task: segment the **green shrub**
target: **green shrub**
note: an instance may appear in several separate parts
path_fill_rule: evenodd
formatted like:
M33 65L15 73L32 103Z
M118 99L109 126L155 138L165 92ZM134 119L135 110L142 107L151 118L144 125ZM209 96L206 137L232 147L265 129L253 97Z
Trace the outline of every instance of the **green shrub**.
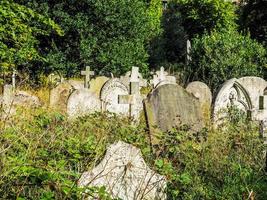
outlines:
M232 31L223 31L219 32L215 31L210 34L206 34L201 37L195 38L192 42L192 62L188 65L187 71L190 80L200 80L205 82L214 89L214 88L218 86L225 81L232 78L238 78L244 76L258 75L262 75L264 70L266 70L267 56L266 49L261 45L252 39L248 36L244 36L235 31L231 30Z

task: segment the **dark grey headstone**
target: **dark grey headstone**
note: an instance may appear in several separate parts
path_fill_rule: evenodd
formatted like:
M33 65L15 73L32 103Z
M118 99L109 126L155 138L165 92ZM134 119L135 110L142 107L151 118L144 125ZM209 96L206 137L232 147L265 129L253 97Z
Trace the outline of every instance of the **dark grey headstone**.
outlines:
M167 84L158 87L151 92L145 102L146 112L148 122L150 129L154 129L155 126L161 130L165 131L169 130L174 127L178 127L182 125L186 125L190 126L193 131L198 131L202 129L204 125L204 122L199 101L191 94L186 91L185 89L180 86L171 84Z

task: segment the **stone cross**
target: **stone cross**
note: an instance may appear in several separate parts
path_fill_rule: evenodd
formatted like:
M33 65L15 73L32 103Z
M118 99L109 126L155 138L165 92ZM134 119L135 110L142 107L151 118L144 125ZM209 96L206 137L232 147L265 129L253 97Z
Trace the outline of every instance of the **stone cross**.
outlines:
M92 75L93 76L95 74L94 71L90 71L90 67L88 66L86 66L86 70L85 71L81 71L81 75L85 76L84 86L85 88L89 88L90 76Z
M128 95L119 95L119 104L129 104L130 108L129 112L129 116L131 117L133 116L133 112L134 106L137 102L138 97L140 97L139 82L139 76L138 78L139 71L138 73L139 69L138 67L132 67L132 71L130 79L130 94Z
M16 70L13 70L12 79L12 84L13 90L15 90L16 84L16 79L15 81L16 77Z
M186 49L186 63L189 64L189 63L192 59L190 54L191 52L191 44L190 40L187 40Z

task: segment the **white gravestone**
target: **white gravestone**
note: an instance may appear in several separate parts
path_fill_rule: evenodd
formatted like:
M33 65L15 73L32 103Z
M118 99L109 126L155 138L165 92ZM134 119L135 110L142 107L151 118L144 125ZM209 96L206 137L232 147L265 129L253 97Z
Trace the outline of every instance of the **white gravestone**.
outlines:
M151 86L152 84L153 88L155 88L162 85L167 84L176 84L176 78L173 76L169 76L167 72L164 69L164 67L162 67L161 66L160 71L156 71L156 73L157 74L153 75L153 80L151 80Z
M125 200L139 200L143 199L156 200L162 200L166 199L165 188L166 190L166 178L158 174L150 169L146 164L139 149L129 144L120 141L116 143L109 146L105 156L98 166L97 166L92 170L88 172L83 173L78 183L79 187L94 186L100 187L105 186L107 192L114 198L119 198ZM99 197L95 196L96 197L88 197L88 199L96 199Z
M253 108L252 104L251 99L247 91L238 81L239 80L234 78L227 81L226 81L220 89L217 95L214 103L213 114L213 119L215 123L215 125L219 125L222 124L227 115L227 111L231 106L235 106L235 107L240 110L245 112L248 118L251 118L251 115Z
M126 76L122 76L121 75L120 80L124 85L129 86L130 84L130 82L133 70L129 71L124 75ZM147 87L147 80L143 78L142 74L140 72L136 72L138 73L134 75L137 76L137 77L139 81L139 86L140 88L145 87ZM138 68L136 67L132 67L132 69L134 68Z
M102 111L106 111L114 113L121 115L128 116L129 112L129 104L119 104L119 96L122 95L127 95L129 94L128 89L119 79L115 78L113 78L106 82L103 86L100 93L100 97L102 104Z
M238 79L232 79L226 82L221 88L216 98L214 105L214 110L213 112L215 121L217 121L225 116L219 112L219 111L228 107L231 105L234 105L241 110L245 111L250 119L254 121L267 121L267 83L264 79L257 77L243 77Z
M141 112L143 109L143 102L142 104L143 99L140 93L140 85L139 68L137 67L133 67L132 70L130 79L129 83L130 87L130 94L124 95L119 95L119 103L122 104L129 104L129 116L136 120L138 120Z
M68 100L67 107L67 113L69 116L69 117L73 118L93 113L97 111L101 112L101 103L98 97L93 93L88 90L89 89L83 88L85 89L76 90L71 94Z

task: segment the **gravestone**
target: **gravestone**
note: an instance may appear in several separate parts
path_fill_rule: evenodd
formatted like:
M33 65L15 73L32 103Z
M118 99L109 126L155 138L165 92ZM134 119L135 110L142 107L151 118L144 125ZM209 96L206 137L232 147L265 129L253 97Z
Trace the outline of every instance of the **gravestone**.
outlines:
M14 90L12 85L5 85L4 88L2 100L2 114L1 118L13 115L16 111L16 107L18 106L22 106L24 108L37 107L41 106L41 102L40 102L39 98L25 91L16 91Z
M89 89L91 92L96 94L96 96L100 97L100 93L103 86L103 85L110 79L104 76L98 76L100 77L96 77L96 78L91 80L90 83L90 87Z
M189 83L187 87L186 86L186 91L190 93L196 97L199 101L201 105L201 108L206 119L206 121L209 121L210 117L211 108L212 100L212 94L210 89L205 83L197 81L196 81Z
M94 71L90 71L90 67L88 66L86 66L86 70L85 71L81 71L81 75L85 76L84 81L84 88L89 88L90 86L90 76L93 75L94 75Z
M253 118L252 117L252 111L253 109L252 102L247 90L237 81L239 80L234 78L225 82L219 90L215 99L213 111L213 119L216 127L217 126L223 124L228 114L228 110L232 108L233 107L239 110L244 113L247 117L249 119Z
M72 89L78 90L79 89L83 89L84 87L84 81L76 80L68 80L67 83L68 83L74 88Z
M83 173L78 183L79 187L94 186L100 187L105 186L107 192L114 198L119 198L125 200L140 200L144 199L155 200L162 200L166 199L165 188L166 190L166 178L158 174L150 169L146 164L139 149L129 144L120 141L116 143L109 146L107 150L106 154L102 161L95 168L88 172ZM88 199L98 199L98 195L93 197L88 197Z
M133 70L129 71L125 74L126 75L120 77L120 81L130 89L129 86L130 86L130 82ZM136 75L139 81L139 86L140 88L145 87L147 87L147 80L143 78L142 74L140 72L136 72L139 74ZM138 68L136 67L132 67L132 69L134 68Z
M129 117L131 117L136 120L138 120L141 112L143 109L143 102L142 104L143 99L140 93L140 83L139 68L137 67L133 67L132 70L129 82L130 84L130 94L124 95L119 95L119 104L129 104Z
M160 71L156 71L156 73L157 74L153 75L153 80L150 81L152 82L150 82L153 87L154 88L155 88L162 85L167 84L176 84L176 78L173 76L169 76L167 72L164 69L164 67L162 67L161 66Z
M192 131L200 131L204 126L204 120L199 101L191 94L186 91L185 89L178 85L169 84L165 84L156 88L150 93L145 101L145 109L150 131L152 135L157 133L157 127L162 131L168 131L174 127L178 127L182 125L188 125Z
M100 99L102 103L102 111L106 111L122 115L127 116L129 115L129 104L119 104L119 96L124 95L128 95L129 93L127 88L119 79L115 78L113 78L106 82L103 86L100 93Z
M58 85L50 91L50 107L63 112L67 112L67 102L70 95L74 89L73 89L72 85L67 82L63 82Z
M80 116L82 116L93 113L97 111L101 112L101 103L98 97L88 89L84 88L85 89L76 90L71 94L68 100L67 107L67 113L70 118L74 118Z

